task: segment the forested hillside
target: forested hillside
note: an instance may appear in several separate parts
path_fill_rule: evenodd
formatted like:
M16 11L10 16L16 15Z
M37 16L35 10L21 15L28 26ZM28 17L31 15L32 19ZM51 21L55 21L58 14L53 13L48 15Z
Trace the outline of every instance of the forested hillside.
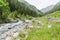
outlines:
M25 18L28 17L29 18L33 17L42 16L42 12L40 12L37 8L32 5L31 5L24 0L20 1L22 0L0 0L0 5L1 3L0 8L0 16L1 14L0 19L0 24L3 20L3 22L9 22L9 20L13 20L14 18L14 20L19 19L24 19L25 16ZM30 16L31 17L29 17L29 16Z

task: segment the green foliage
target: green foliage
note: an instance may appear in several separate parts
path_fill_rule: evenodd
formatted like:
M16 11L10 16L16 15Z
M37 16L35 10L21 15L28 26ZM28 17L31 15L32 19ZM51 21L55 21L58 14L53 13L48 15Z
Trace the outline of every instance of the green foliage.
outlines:
M20 2L17 0L6 0L9 2L10 8L11 11L15 11L15 10L22 14L27 15L34 16L32 17L40 16L40 12L41 11L37 12L38 10L35 8L37 11L33 10L30 8L29 7L29 6L22 2ZM27 4L28 4L28 3L27 2ZM30 5L30 4L29 3L29 5ZM38 13L39 13L39 14L38 15Z
M23 20L23 19L31 19L32 17L42 16L39 14L40 13L40 11L38 12L38 9L35 8L35 7L27 3L26 1L23 0L23 2L19 2L18 0L0 0L0 20L2 22L3 20L5 22L14 19L15 21L16 19L22 19ZM35 10L32 10L32 7ZM29 7L30 5L31 7ZM24 2L24 3L23 3ZM27 4L28 4L28 5ZM35 8L35 9L34 8Z
M6 21L9 14L9 6L8 2L5 1L7 0L0 0L0 21L3 22L1 21L5 22L5 19Z

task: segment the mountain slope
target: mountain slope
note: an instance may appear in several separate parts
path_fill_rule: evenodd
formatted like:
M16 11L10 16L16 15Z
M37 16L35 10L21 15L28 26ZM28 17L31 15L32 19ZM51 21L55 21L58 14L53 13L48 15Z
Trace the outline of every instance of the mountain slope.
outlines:
M55 5L51 5L49 6L40 10L44 13L45 13L51 10L54 6Z
M59 1L56 5L52 5L42 9L40 10L45 14L47 14L52 13L56 11L60 11L60 3Z
M37 13L42 15L42 12L40 11L34 6L23 0L22 1L20 0L18 1L20 2L24 5L32 10L36 11Z
M38 11L38 9L32 5L31 5L24 0L8 0L6 1L10 3L9 4L12 12L13 11L16 10L22 14L26 15L27 14L33 16L41 16L42 14L42 12Z
M60 12L60 2L58 2L53 9L56 11L58 11L59 10Z
M47 13L52 13L56 11L60 11L60 2L59 2L49 11L45 13L49 14Z

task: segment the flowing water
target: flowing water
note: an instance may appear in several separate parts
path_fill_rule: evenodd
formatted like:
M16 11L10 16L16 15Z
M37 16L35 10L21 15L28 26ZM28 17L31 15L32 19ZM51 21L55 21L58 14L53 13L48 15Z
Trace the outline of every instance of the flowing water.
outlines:
M10 23L4 24L0 24L0 40L5 40L9 33L12 35L17 32L19 32L19 31L24 29L25 26L24 25L23 21L20 21L16 23Z

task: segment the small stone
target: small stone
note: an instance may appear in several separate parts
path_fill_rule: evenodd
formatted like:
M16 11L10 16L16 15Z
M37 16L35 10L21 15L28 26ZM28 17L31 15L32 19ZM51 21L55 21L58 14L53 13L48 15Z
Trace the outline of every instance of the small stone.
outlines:
M41 24L43 22L39 21L38 20L38 24Z
M37 18L33 18L32 20L39 20Z
M14 33L13 37L17 37L19 33Z
M48 28L51 28L53 26L50 24L49 23Z
M29 20L24 20L24 22L28 23L32 22Z

